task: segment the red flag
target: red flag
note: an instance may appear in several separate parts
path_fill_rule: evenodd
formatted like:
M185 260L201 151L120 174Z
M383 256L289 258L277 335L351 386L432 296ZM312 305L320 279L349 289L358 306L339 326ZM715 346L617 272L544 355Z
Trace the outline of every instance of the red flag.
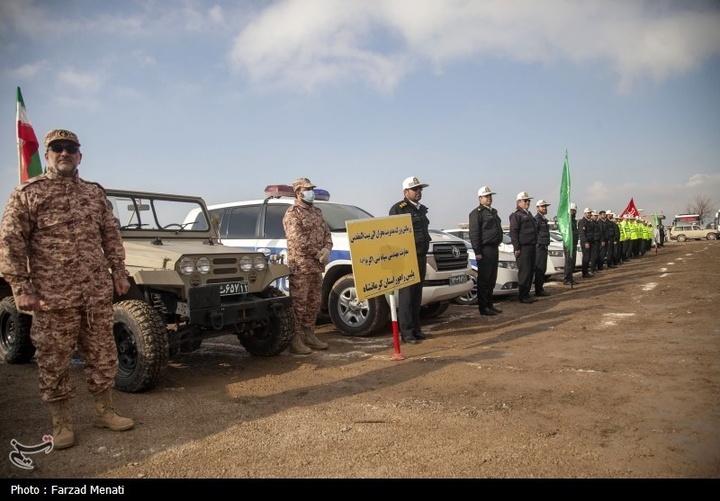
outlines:
M631 198L629 203L625 210L621 213L620 218L621 218L627 214L628 214L634 218L635 217L639 216L639 213L634 203L634 202L633 198Z
M19 178L21 183L25 182L29 179L38 175L42 174L42 167L39 154L39 143L33 129L26 111L20 88L19 86L17 89L17 139L19 170Z

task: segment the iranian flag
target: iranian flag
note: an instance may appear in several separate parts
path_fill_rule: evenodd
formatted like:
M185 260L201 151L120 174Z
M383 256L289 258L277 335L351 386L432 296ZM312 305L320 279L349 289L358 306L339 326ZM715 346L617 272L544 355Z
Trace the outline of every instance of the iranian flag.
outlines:
M23 99L20 87L17 87L17 140L19 171L20 182L23 183L29 179L38 175L42 174L42 167L39 152L39 144L36 136L29 119Z

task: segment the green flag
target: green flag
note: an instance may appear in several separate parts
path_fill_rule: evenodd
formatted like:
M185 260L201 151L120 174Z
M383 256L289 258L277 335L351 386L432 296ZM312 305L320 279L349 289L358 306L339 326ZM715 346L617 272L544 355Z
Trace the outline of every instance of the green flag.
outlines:
M571 185L568 156L566 149L560 190L559 203L557 213L557 222L558 228L563 238L563 245L567 252L572 251L573 245L570 206Z

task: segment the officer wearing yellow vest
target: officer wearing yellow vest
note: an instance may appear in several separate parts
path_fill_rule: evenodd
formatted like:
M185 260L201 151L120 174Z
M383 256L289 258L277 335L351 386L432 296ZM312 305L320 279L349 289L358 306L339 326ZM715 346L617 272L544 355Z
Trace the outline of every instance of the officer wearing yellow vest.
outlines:
M632 217L628 214L624 214L622 222L622 230L624 234L622 254L623 254L623 261L625 262L629 261L632 257L632 231L630 218Z

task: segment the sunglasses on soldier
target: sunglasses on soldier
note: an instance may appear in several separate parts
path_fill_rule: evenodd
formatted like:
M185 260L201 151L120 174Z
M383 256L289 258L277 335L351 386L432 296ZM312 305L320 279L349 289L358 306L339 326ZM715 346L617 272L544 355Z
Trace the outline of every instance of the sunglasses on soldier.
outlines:
M52 143L47 148L55 153L61 153L65 151L69 154L74 154L78 152L78 147L73 144L62 144Z

